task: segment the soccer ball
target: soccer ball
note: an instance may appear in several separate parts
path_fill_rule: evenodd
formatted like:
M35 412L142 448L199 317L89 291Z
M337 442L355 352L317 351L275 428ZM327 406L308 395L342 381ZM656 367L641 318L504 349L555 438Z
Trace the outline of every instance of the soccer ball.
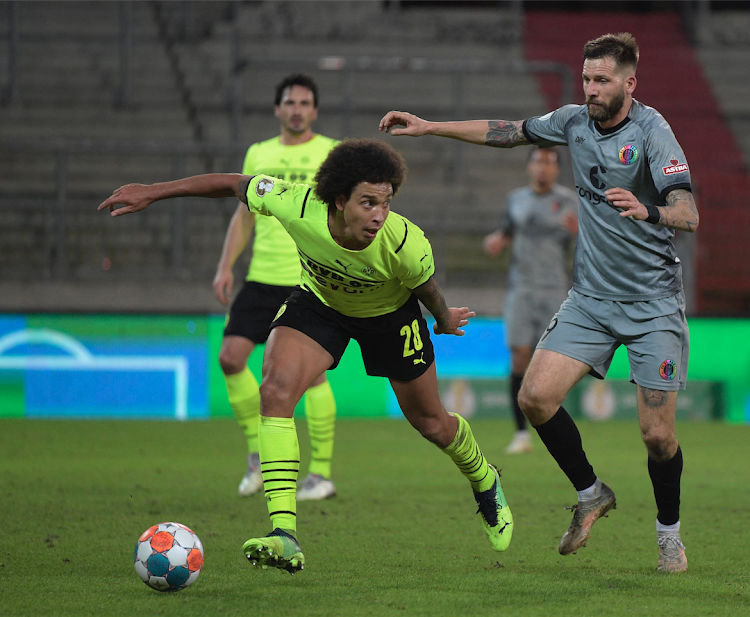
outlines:
M194 583L201 571L204 560L204 550L201 542L195 533L184 525L173 522L165 522L151 527L140 536L136 545L134 555L135 569L142 580L149 586L160 591L179 591Z

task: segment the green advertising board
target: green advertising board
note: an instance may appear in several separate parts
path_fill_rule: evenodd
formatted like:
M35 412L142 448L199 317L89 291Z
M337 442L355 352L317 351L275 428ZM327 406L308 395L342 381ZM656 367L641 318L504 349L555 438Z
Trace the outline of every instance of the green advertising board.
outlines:
M328 376L335 394L338 416L368 417L383 416L385 412L388 385L385 379L368 376L365 371L358 345L355 341L351 341L336 370L329 372ZM209 362L210 406L212 416L232 416L233 413L229 404L223 375L217 359L221 345L225 320L224 316L209 316L208 321L208 353L212 361ZM249 367L259 382L261 381L261 371L264 345L259 345L249 360ZM295 411L295 415L304 416L304 398Z
M0 417L81 417L202 419L232 416L218 359L224 329L223 315L78 315L0 314ZM744 343L750 336L750 320L690 318L691 346L687 390L678 396L678 418L702 420L721 418L733 423L750 422L750 349ZM441 392L447 407L459 410L472 398L476 416L509 417L509 356L501 318L474 318L463 337L433 336ZM366 375L357 343L352 340L338 367L329 373L340 417L400 416L400 411L386 379ZM630 383L627 350L621 347L616 353L605 382L586 378L569 395L566 405L578 417L607 418L635 418L635 387ZM263 350L261 345L251 357L250 368L260 381ZM305 413L302 402L297 413Z
M0 315L0 417L130 418L199 419L232 415L218 358L223 333L224 316L214 315ZM329 373L340 416L383 416L386 405L387 382L366 375L357 344L351 342L336 371ZM250 367L260 382L263 346L259 346L250 361ZM305 414L302 402L297 412Z
M564 403L566 410L574 417L586 418L593 421L620 420L634 420L638 419L636 389L629 381L609 379L599 380L585 376L570 392ZM509 419L513 417L508 379L476 379L459 377L439 379L440 394L446 408L465 417ZM695 380L689 383L689 389L678 396L676 415L677 420L700 421L717 420L725 417L724 396L724 383Z

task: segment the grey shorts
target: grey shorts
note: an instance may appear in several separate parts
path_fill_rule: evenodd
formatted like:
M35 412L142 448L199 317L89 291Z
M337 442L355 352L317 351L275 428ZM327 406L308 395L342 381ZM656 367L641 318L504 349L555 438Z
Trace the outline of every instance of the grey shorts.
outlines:
M535 347L547 327L552 316L559 310L562 303L566 299L567 290L535 290L524 287L510 289L507 296L505 314L506 338L509 347Z
M600 379L605 377L616 349L621 345L626 345L630 366L630 381L646 388L665 391L685 390L689 352L689 333L684 311L685 303L683 291L669 298L650 301L624 302L595 299L571 290L558 312L552 319L536 348L550 350L583 362L591 367L590 374Z

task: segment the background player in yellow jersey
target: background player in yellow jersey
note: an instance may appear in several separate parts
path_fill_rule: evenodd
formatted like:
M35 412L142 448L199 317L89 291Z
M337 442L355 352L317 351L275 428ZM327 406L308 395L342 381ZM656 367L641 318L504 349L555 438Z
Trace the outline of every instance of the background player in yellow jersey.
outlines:
M418 227L389 209L392 199L404 180L406 167L399 153L377 139L346 140L333 149L316 174L314 187L262 175L211 174L148 186L131 184L117 190L98 207L116 216L141 210L158 200L178 196L237 197L256 213L277 218L295 241L303 266L301 283L281 307L274 320L264 356L261 392L260 457L267 504L273 530L268 536L251 538L242 546L246 556L255 566L279 568L294 573L304 566L305 558L297 540L296 483L299 467L299 448L293 416L294 408L308 386L324 371L337 365L352 337L359 343L367 374L388 378L406 419L425 437L445 453L470 483L488 541L495 552L506 550L511 540L514 522L501 488L497 470L487 463L466 420L446 411L439 398L433 348L428 327L418 305L420 300L435 318L434 333L459 335L474 313L467 308L449 308L433 276L435 270L430 244ZM364 558L361 548L352 556L356 561Z
M239 486L239 495L254 495L263 485L259 462L258 431L260 412L259 384L246 365L257 344L266 342L273 317L300 279L300 259L294 242L275 217L257 216L241 201L230 222L213 284L215 295L224 306L229 304L234 282L232 267L247 246L254 231L253 254L246 281L231 306L218 359L225 377L230 405L247 439L248 451L247 470ZM316 83L306 74L294 74L286 77L276 87L274 112L280 123L280 136L252 145L247 151L242 172L246 175L264 174L294 182L310 183L336 141L313 132L312 125L318 114L318 98ZM305 396L305 410L310 436L312 453L308 476L302 482L297 496L298 500L324 499L336 493L331 474L336 406L331 387L324 372L312 383Z

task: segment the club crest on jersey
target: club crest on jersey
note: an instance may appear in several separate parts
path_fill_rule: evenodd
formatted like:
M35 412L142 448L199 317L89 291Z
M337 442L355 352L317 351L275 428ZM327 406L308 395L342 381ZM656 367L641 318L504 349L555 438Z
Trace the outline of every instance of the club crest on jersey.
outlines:
M256 186L256 193L258 197L262 197L266 194L271 192L274 186L274 181L267 179L261 179Z
M676 159L670 159L670 166L663 167L663 171L664 175L671 175L677 173L685 172L689 171L688 165L685 163L681 163Z
M620 162L626 165L630 165L636 162L638 156L638 152L637 148L633 145L625 145L620 149L619 154L619 158Z
M376 271L372 268L368 266L364 266L361 270L363 274L370 276L374 275Z

